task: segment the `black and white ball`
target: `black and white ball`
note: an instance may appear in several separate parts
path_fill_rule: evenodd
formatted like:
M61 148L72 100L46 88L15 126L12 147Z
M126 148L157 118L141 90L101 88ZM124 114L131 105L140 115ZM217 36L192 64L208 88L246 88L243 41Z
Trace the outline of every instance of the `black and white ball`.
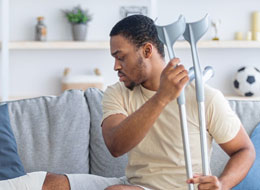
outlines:
M250 97L251 96L260 96L260 70L255 67L249 66L239 68L234 78L233 85L234 88L237 93L238 94L244 96Z

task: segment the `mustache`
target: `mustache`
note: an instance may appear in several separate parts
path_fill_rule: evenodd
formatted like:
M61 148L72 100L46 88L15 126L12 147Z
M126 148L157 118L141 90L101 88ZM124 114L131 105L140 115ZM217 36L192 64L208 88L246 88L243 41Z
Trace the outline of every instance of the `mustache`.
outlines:
M118 71L118 76L126 76L122 71Z

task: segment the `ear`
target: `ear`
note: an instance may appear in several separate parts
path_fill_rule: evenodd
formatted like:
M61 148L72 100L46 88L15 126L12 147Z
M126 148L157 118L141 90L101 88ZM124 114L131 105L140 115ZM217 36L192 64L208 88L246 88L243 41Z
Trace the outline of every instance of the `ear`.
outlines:
M145 58L150 58L152 54L153 50L153 45L150 43L146 43L143 47L143 54Z

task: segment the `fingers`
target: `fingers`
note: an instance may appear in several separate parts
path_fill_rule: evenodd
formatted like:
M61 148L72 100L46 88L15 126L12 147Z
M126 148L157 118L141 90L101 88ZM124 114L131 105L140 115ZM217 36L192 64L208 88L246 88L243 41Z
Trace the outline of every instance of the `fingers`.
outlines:
M166 67L165 69L167 70L168 69L172 69L176 67L174 66L176 66L180 63L180 59L179 58L175 58L171 60L170 61Z
M183 65L179 65L174 68L169 69L169 72L168 70L167 74L170 80L171 80L176 84L180 84L178 85L183 86L189 79L188 72L184 67Z
M220 183L217 177L215 176L206 176L196 175L192 178L187 180L187 183L198 184L199 184L199 190L203 190L212 189L212 190L216 189L220 189Z
M179 82L181 86L182 86L188 82L189 80L188 71L186 70L181 70L176 76L175 78L176 82Z
M189 80L188 72L184 67L183 65L178 65L180 62L181 61L177 58L175 58L170 61L164 69L161 75L159 88L157 92L168 101L170 101L178 97L181 92L181 91L185 85Z
M168 74L171 73L176 75L178 73L185 69L183 65L178 65L180 62L181 61L177 58L173 59L167 64L167 65L164 70L166 74L167 72Z
M203 184L199 184L198 186L198 190L218 190L218 189L214 184L210 183L207 183Z
M184 67L183 65L178 65L180 62L181 61L177 58L175 58L171 60L167 65L164 70L165 75L167 75L171 77L175 77L173 78L177 80L177 81L181 81L181 79L186 78L184 77L188 76L188 72Z
M192 179L194 184L203 183L216 183L218 180L219 179L215 176L201 176L193 178Z

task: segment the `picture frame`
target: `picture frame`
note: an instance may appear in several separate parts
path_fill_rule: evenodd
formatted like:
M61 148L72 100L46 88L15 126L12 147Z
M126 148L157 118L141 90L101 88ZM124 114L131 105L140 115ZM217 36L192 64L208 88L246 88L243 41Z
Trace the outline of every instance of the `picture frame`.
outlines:
M124 18L128 16L139 14L147 16L148 12L148 8L145 6L130 6L126 7L124 6L120 8L120 14L121 18Z

